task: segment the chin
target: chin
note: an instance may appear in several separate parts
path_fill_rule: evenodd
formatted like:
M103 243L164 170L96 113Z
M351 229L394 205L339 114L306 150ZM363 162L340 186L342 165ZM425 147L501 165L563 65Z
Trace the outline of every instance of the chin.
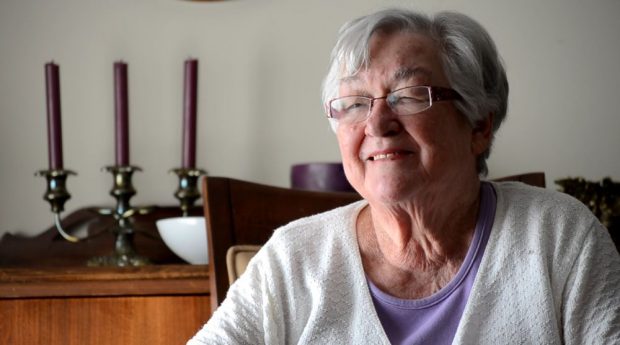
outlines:
M411 199L411 189L409 184L383 181L381 183L365 187L365 195L363 195L367 200L371 200L383 203L391 203L398 202Z

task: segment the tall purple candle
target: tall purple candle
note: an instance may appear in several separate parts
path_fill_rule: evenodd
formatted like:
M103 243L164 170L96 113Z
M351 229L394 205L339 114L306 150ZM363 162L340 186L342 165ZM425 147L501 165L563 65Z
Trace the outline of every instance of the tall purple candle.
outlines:
M59 66L52 62L45 64L46 89L47 111L48 143L48 161L50 170L63 169L62 135L61 124L60 86L59 77Z
M198 61L195 59L189 59L185 61L184 76L184 91L183 114L183 134L182 157L182 168L194 169L196 164L196 124L197 120L196 116L197 110L197 83Z
M117 166L125 166L129 165L129 139L128 116L128 98L127 75L127 64L122 62L116 62L114 65L114 83L115 105L115 162Z

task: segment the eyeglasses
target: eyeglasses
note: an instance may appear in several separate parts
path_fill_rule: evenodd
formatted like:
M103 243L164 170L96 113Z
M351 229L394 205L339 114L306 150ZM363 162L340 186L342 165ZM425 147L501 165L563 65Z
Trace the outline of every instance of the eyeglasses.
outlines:
M328 114L328 118L332 118L342 123L347 123L351 124L366 120L370 115L375 101L379 99L385 99L391 111L398 115L413 115L428 109L433 105L433 102L452 100L458 100L462 98L459 93L454 90L449 88L430 86L409 86L393 91L382 97L350 96L341 97L330 100L327 105Z

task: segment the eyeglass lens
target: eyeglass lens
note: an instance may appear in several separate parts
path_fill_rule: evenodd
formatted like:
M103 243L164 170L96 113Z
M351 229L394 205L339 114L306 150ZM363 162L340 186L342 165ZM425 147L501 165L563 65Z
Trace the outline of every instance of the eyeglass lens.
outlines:
M330 117L347 122L356 122L365 120L369 115L372 109L374 102L379 99L386 99L388 105L393 112L398 115L411 115L423 111L431 106L431 102L430 87L422 86L417 86L413 87L408 87L394 91L383 97L372 98L363 96L346 96L332 100L329 104Z

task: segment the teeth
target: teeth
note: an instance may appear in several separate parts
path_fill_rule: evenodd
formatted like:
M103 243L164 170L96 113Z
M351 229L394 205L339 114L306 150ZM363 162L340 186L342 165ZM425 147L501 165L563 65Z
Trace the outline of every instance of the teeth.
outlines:
M394 157L398 154L396 153L389 153L385 154L379 154L371 157L371 160L376 161L378 160L389 159Z

